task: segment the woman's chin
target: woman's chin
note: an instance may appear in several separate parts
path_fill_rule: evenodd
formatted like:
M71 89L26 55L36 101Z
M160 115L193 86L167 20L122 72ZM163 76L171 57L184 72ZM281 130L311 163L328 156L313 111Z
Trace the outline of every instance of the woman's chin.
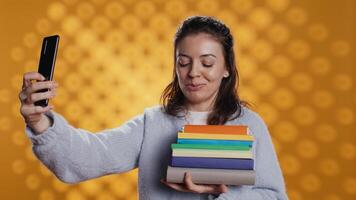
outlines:
M205 99L207 98L205 98L203 96L196 94L189 94L191 95L186 95L186 99L187 99L189 103L194 104L198 104L203 103L208 100Z

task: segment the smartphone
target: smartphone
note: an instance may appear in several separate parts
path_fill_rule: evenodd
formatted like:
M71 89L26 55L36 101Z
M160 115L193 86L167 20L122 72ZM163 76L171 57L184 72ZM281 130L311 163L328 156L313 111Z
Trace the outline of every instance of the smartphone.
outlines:
M49 36L44 38L42 44L41 52L40 56L38 72L41 74L45 77L45 81L51 81L53 78L55 64L57 52L59 41L59 36L57 35L52 35L54 36ZM45 107L48 105L48 99L43 99L45 100L40 100L36 102L35 103L36 106L40 106ZM44 89L37 91L38 92L46 92L50 90L48 89Z

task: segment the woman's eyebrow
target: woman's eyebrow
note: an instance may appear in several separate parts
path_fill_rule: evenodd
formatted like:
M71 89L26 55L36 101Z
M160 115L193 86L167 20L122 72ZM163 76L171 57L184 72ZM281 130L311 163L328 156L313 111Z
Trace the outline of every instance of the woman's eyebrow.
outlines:
M213 54L204 54L198 57L206 57L211 56L216 58L217 57Z
M182 53L180 53L179 52L178 57L181 56L190 58L191 57L187 55Z

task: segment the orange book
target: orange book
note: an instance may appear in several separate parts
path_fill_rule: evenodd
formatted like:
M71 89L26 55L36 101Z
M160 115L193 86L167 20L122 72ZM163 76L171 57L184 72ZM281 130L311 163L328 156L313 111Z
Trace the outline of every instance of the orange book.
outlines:
M245 135L249 134L249 131L248 126L242 125L186 125L185 124L183 132L196 133L203 133L222 134L234 134Z

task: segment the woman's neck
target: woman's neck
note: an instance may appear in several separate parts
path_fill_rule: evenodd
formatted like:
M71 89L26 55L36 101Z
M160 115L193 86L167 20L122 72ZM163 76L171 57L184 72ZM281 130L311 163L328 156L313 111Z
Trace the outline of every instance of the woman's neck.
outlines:
M197 112L211 112L209 111L213 110L213 105L212 105L209 103L200 103L198 104L188 103L186 104L186 108L188 111Z

